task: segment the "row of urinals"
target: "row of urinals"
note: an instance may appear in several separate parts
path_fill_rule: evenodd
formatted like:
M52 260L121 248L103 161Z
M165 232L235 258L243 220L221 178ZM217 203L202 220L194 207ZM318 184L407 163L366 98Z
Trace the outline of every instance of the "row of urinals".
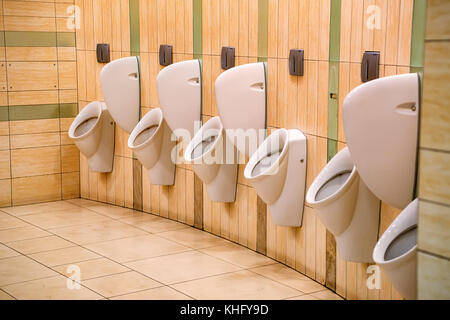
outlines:
M215 95L219 116L212 118L201 127L202 101L201 60L182 61L164 68L157 76L157 92L161 108L153 108L140 120L140 106L139 61L135 56L112 61L101 71L101 82L105 102L92 102L81 111L69 129L69 135L87 159L91 171L112 172L114 148L114 123L130 134L127 145L147 170L151 184L173 185L180 149L184 149L183 161L191 164L196 174L205 184L210 200L221 202L235 202L239 155L249 157L243 176L251 183L262 200L267 203L274 223L279 225L297 227L301 226L305 200L315 211L325 226L335 237L340 257L350 261L370 263L374 262L383 268L399 292L408 300L416 297L417 200L413 201L416 169L419 103L419 82L418 73L383 78L366 83L355 89L346 97L343 108L344 130L348 145L331 160L312 183L305 197L307 157L306 136L298 129L278 129L266 138L266 72L264 63L255 63L239 66L223 72L215 81ZM381 201L404 210L379 239Z

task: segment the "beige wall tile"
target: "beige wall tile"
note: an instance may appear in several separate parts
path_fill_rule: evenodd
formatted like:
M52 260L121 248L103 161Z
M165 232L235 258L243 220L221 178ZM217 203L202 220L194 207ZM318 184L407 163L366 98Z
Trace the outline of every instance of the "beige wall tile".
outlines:
M61 146L61 154L62 172L72 172L79 171L79 155L80 153L78 149L75 145L70 145L66 146Z
M436 257L425 253L419 252L418 255L418 298L426 300L431 299L435 299L446 300L450 299L450 274L448 271L450 268L450 264L449 260Z
M423 83L423 99L421 117L421 146L436 149L450 151L450 115L448 111L448 102L450 99L450 93L446 85L450 80L450 67L448 63L448 53L450 49L450 41L442 41L438 42L427 42L425 45L426 54L425 55L425 69Z
M444 39L449 40L450 38L450 3L445 0L428 0L427 13L427 20L426 39L432 40L433 39L440 40Z
M67 199L79 198L80 196L80 173L78 172L73 172L69 173L63 173L62 176L62 197L64 200Z
M10 132L12 135L17 134L29 134L36 133L55 132L59 132L59 119L43 119L39 120L34 120L14 121L10 121Z
M7 61L57 61L56 49L55 47L6 47L6 57Z
M8 92L9 102L10 105L23 105L44 104L58 104L58 90L44 90L42 91L26 91Z
M29 16L50 17L55 17L55 10L54 3L22 1L3 1L3 8L5 16L9 15L16 16Z
M43 133L41 134L17 135L13 135L9 138L11 138L11 149L20 149L34 147L57 146L60 144L60 137L58 133Z
M43 90L56 89L58 86L57 64L52 62L12 62L8 64L8 88L13 91L26 90Z
M21 31L44 32L55 32L56 28L55 19L47 17L36 17L14 16L4 16L4 27L5 31Z
M21 205L42 202L60 200L61 198L61 174L53 174L55 175L50 175L30 177L18 178L12 180L12 199L13 205Z
M61 171L61 156L60 146L55 147L32 148L28 149L17 149L11 151L12 173L13 178L33 176L49 174L60 173Z
M445 257L450 258L450 249L448 245L450 242L450 207L424 201L420 201L419 231L418 240L418 245L420 249L429 252Z
M450 188L450 154L448 153L423 150L420 151L419 166L419 197L425 199L442 203L450 206L450 195L448 191Z
M3 150L5 151L0 151L0 179L7 179L11 178L10 167L10 151L8 150Z
M3 179L5 180L0 180L0 207L7 207L11 205L11 180L9 179Z
M59 62L58 66L59 82L59 88L62 89L75 89L77 88L76 67L76 62Z

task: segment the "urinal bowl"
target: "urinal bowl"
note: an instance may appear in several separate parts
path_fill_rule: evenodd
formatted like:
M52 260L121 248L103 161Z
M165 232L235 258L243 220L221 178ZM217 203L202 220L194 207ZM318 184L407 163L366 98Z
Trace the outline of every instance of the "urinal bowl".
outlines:
M111 172L113 168L114 150L114 122L110 114L107 109L106 104L102 102L95 101L90 103L82 109L71 125L68 134L82 154L86 156L89 168L93 171L98 172Z
M175 162L172 158L172 153L176 154L176 142L171 140L171 132L164 119L161 109L157 108L150 111L146 114L131 133L128 142L128 146L134 153L137 158L148 171L148 175L151 183L157 185L173 185L175 177Z
M327 229L335 236L337 247L342 258L349 261L371 263L372 259L372 253L378 238L380 206L380 201L367 187L361 179L352 161L348 148L345 148L338 153L326 166L311 185L306 196L307 203L311 205Z
M302 225L306 176L306 161L307 157L306 138L300 130L293 130L279 129L272 133L261 145L250 159L244 171L244 177L254 186L257 193L268 206L271 213L273 222L278 225L295 227Z
M232 144L227 140L225 131L219 117L214 117L204 124L188 145L184 155L185 161L192 164L194 171L201 180L205 183L208 194L211 200L215 202L234 202L236 197L237 172L238 168L237 161L237 152Z
M382 268L398 292L406 299L411 300L417 298L417 230L419 201L416 199L407 206L388 228L377 243L373 252L373 258L376 264Z

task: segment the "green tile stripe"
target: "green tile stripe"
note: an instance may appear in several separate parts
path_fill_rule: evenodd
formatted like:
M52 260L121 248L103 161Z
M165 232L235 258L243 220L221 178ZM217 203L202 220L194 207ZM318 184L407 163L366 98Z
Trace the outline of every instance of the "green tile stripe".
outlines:
M8 31L4 31L4 37L5 41L4 42L7 47L57 47L55 46L64 47L75 47L75 32L32 32Z
M415 72L422 71L423 66L424 62L424 52L425 34L426 22L427 0L414 0L414 6L412 26L411 51L410 62L411 68L411 72Z
M58 32L57 35L57 46L60 47L75 47L76 45L76 36L74 32Z
M140 51L140 21L139 4L139 0L129 0L129 7L130 29L130 49L131 55L139 56Z
M268 0L258 0L258 61L263 62L267 62L268 54Z
M8 110L8 106L0 106L0 121L8 121L9 119Z
M60 118L73 118L77 116L78 114L78 103L66 103L64 104L60 104Z
M29 105L21 105L9 106L9 111L7 114L8 120L12 121L31 120L47 119L68 118L72 118L76 116L78 112L78 103L68 103L66 104L51 104ZM4 111L0 111L0 119L3 119L4 115Z
M340 35L341 13L341 0L333 0L331 3L330 22L329 57L329 85L328 108L328 127L327 131L328 143L328 151L327 156L329 161L337 152L338 128L338 108L339 76L340 46Z
M339 74L340 53L341 11L341 0L332 0L330 10L330 22L329 45L329 81L328 104L327 140L327 163L335 156L338 151L338 112ZM332 290L336 290L336 242L334 237L327 229L326 236L326 274L325 285Z
M0 47L4 47L5 45L5 33L4 31L0 31Z
M193 55L195 59L200 59L202 56L203 51L202 46L202 0L193 0Z

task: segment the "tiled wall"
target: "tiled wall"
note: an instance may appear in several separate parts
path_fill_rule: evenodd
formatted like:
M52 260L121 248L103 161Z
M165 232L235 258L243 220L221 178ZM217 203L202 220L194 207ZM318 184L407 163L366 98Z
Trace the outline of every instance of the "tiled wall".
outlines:
M418 71L422 69L423 42L424 0L159 0L155 1L135 0L76 0L82 12L81 28L77 32L78 82L80 107L93 100L102 99L99 83L99 72L103 66L95 61L95 43L108 41L112 46L112 59L130 55L140 55L142 79L142 113L158 105L155 83L156 75L161 68L157 60L159 44L173 44L175 62L194 57L203 59L203 120L217 115L213 82L222 71L220 67L220 50L223 45L236 47L236 65L265 60L268 68L268 130L284 127L301 129L308 137L308 160L307 183L308 187L323 167L345 143L342 125L342 103L346 94L360 83L360 61L364 50L377 50L381 52L381 76ZM139 209L193 225L256 250L288 265L334 290L348 299L396 299L401 298L383 274L379 290L368 290L366 286L366 265L346 262L339 258L333 236L329 234L312 209L305 205L303 228L278 227L272 224L270 214L254 190L243 177L243 164L239 169L237 200L231 204L212 203L188 164L177 167L176 184L172 187L152 186L142 167L127 147L127 135L119 129L116 134L114 173L100 174L90 172L85 159L81 157L81 197ZM288 53L291 48L305 49L305 77L293 77L288 74ZM400 211L383 204L381 215L381 234L389 225ZM371 5L378 5L380 28L372 31L367 28L368 10Z
M73 5L73 0L41 1L12 1L2 0L0 9L0 207L79 197L79 152L69 140L66 133L69 125L77 113L77 85L75 39L75 31L67 28L67 7Z
M450 94L448 88L450 80L450 68L448 62L448 53L450 49L450 2L445 0L428 0L425 52L425 59L423 89L423 99L421 125L419 176L420 215L419 220L418 296L422 299L450 299L450 192L450 125L449 108Z

